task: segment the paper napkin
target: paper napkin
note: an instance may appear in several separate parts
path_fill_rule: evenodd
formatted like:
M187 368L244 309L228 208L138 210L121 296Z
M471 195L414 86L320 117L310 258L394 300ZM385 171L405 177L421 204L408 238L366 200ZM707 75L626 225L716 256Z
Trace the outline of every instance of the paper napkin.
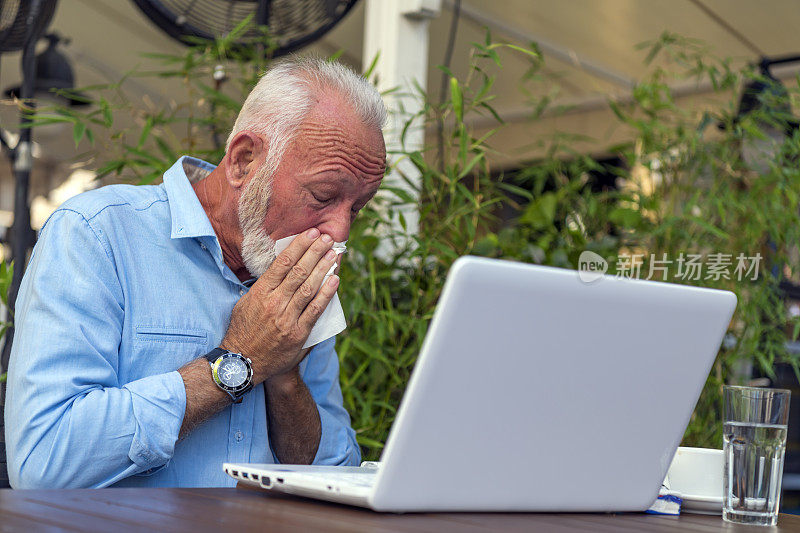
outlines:
M342 307L337 294L334 294L328 305L315 324L303 348L307 348L315 345L343 331L346 327L346 322ZM297 235L293 235L275 241L275 253L277 255L287 248L288 246ZM334 243L333 250L339 255L346 251L346 241ZM335 263L326 274L323 280L323 285L333 273L336 267Z

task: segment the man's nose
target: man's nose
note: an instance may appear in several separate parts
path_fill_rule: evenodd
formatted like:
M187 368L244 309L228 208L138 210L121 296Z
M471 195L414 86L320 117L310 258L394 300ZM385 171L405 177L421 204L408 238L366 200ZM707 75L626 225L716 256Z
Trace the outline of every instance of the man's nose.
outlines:
M334 242L338 242L347 241L349 234L349 230L351 222L349 206L345 208L337 210L334 214L318 227L321 233L326 233L334 239Z

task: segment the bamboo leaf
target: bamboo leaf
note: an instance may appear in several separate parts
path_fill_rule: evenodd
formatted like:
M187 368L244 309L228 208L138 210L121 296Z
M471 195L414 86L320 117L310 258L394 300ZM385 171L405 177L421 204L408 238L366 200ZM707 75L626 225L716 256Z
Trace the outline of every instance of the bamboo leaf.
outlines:
M476 156L472 158L469 162L462 170L458 175L458 179L462 179L470 173L477 163L483 160L485 155L484 153L481 153Z
M727 239L731 237L728 233L712 224L696 216L690 216L689 218L695 223L710 233L717 237L721 239Z
M76 147L77 148L84 135L86 132L86 124L82 122L76 122L73 127L73 140Z
M450 88L451 98L455 115L458 122L463 122L463 105L462 92L457 79L454 77L450 77Z
M328 57L327 61L330 62L334 62L336 61L344 54L345 50L344 48L340 48L335 52Z
M484 102L479 103L479 107L485 109L490 112L491 115L496 119L498 123L503 124L505 124L504 120L502 119L492 106Z
M527 200L532 201L534 197L531 192L518 186L512 184L506 183L498 183L498 187L506 190L514 194L521 196Z
M380 57L380 51L378 51L372 59L367 70L363 74L364 79L370 79L377 65L377 63Z
M153 117L147 117L136 145L137 149L141 149L144 144L149 136L153 126Z
M506 44L505 47L512 49L527 55L535 59L540 59L541 57L539 53L535 50L527 49L516 45L510 44Z
M379 450L383 448L384 444L383 443L372 438L366 436L362 434L357 434L356 437L358 443L363 446L367 446L376 449L374 450Z
M103 117L103 123L105 127L110 128L113 124L113 116L111 111L110 106L107 100L102 97L100 101L100 106L102 111Z

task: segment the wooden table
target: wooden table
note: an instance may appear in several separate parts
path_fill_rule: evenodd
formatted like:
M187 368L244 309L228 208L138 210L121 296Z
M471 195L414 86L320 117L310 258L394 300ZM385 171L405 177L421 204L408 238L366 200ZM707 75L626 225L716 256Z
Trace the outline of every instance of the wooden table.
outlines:
M800 516L780 515L777 529L729 525L719 517L687 514L677 517L636 514L522 514L450 513L394 515L269 493L243 487L235 489L103 489L13 491L9 489L0 490L0 531L23 531L27 533L52 530L99 531L118 533L125 531L225 531L229 532L252 531L439 532L454 531L463 532L536 531L559 533L586 531L712 532L717 531L785 531L800 532Z

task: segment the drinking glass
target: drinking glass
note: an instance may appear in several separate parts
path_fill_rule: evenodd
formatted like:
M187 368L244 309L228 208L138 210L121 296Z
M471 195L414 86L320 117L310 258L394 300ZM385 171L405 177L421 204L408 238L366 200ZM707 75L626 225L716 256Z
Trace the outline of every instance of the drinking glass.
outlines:
M730 522L758 525L776 525L779 508L790 398L790 391L778 389L724 386L724 426L723 430L725 463L723 501L723 519Z

